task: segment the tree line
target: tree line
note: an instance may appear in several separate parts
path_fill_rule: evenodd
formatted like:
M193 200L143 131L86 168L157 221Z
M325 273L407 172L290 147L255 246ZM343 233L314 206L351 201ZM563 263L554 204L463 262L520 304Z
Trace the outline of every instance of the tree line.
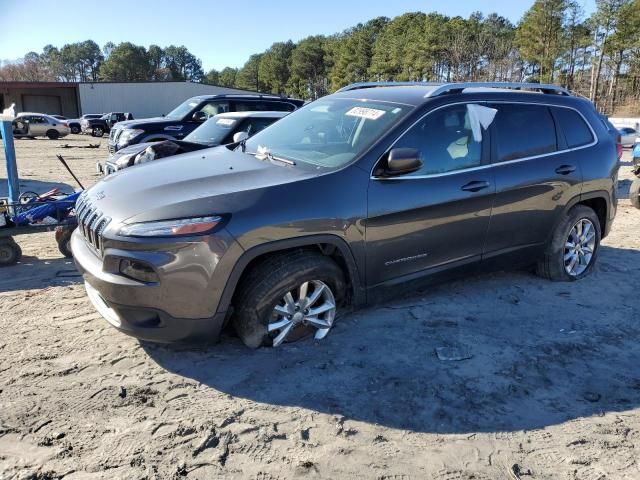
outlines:
M106 43L102 49L92 40L68 44L60 48L50 45L44 46L42 53L28 52L21 61L7 63L0 67L0 81L66 81L70 82L127 81L202 81L204 74L201 61L197 58L184 46L170 46L163 48L157 45L151 45L148 49L129 42L123 42L117 45L111 42Z
M350 83L362 81L528 81L560 84L596 103L600 110L609 113L639 112L640 108L640 0L596 0L596 11L587 17L578 0L536 0L517 25L496 13L485 15L477 11L467 18L436 13L412 12L393 18L379 17L332 35L313 35L296 42L276 42L263 52L251 55L242 67L203 72L201 62L184 47L171 46L164 49L154 45L148 49L125 42L118 45L107 44L101 51L94 42L88 41L57 48L47 45L41 54L31 52L20 62L0 67L0 79L110 80L187 80L311 99L330 93Z

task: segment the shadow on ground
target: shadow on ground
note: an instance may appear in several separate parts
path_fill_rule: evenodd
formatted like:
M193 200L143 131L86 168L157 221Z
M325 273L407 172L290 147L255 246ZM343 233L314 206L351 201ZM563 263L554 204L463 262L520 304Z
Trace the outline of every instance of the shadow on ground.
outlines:
M373 307L343 316L326 339L318 343L309 340L275 349L247 350L236 338L223 338L222 344L203 350L144 344L145 351L162 367L231 395L270 405L295 406L365 422L414 431L452 433L512 431L541 428L575 418L637 408L640 404L640 349L637 342L640 326L631 319L638 318L640 302L629 279L640 267L639 251L602 247L598 268L591 276L576 283L552 283L524 272L490 274L445 284L383 306ZM459 361L441 361L436 354L436 347L455 347L472 358ZM598 298L610 294L606 304L619 306L614 310L602 308Z
M82 282L82 277L75 267L72 259L63 258L49 259L40 259L30 256L24 255L19 263L13 266L0 268L0 293L14 291L38 289L54 286L70 285L77 284ZM51 242L55 243L53 236L55 234L51 233ZM15 239L19 242L20 238Z
M43 194L55 188L59 188L62 193L72 193L76 190L70 185L63 182L48 182L36 180L32 180L28 177L20 177L19 180L20 190L22 193L27 192L33 192L39 194ZM0 197L8 197L8 179L0 176ZM69 175L65 170L63 175L61 171L61 177ZM62 164L60 169L63 169Z

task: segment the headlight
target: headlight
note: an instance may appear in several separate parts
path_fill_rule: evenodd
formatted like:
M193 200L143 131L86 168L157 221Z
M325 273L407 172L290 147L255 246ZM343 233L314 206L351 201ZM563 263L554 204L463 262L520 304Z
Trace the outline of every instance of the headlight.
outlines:
M117 235L131 237L168 237L192 235L204 233L213 229L223 219L218 216L212 216L208 217L202 217L186 219L171 220L152 222L137 223L123 226L119 231Z
M118 138L117 145L120 147L127 145L130 141L138 136L145 131L141 129L124 129Z

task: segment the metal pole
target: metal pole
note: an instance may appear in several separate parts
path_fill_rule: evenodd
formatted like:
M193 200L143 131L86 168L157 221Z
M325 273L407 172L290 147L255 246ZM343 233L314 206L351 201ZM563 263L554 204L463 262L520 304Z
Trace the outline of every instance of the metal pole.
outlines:
M7 178L8 184L8 194L10 203L17 203L20 195L19 182L15 153L12 124L11 120L0 120L0 132L3 140L6 163Z

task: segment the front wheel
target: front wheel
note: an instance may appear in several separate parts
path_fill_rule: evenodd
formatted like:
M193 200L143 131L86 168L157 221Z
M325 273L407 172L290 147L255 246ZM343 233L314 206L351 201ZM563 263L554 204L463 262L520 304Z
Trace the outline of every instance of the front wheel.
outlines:
M287 342L292 342L311 335L317 340L324 338L333 326L338 306L342 300L345 287L344 276L339 266L330 258L319 253L308 251L299 251L274 255L252 270L242 283L234 300L236 311L234 326L243 343L253 349L264 345L275 347Z
M590 274L594 266L599 249L601 236L601 229L598 217L592 209L584 205L577 205L570 209L554 231L551 241L547 247L542 259L537 263L537 271L539 275L554 281L573 281L578 280Z
M0 239L0 267L5 267L15 265L19 261L22 256L22 251L18 244L10 237L6 238Z

